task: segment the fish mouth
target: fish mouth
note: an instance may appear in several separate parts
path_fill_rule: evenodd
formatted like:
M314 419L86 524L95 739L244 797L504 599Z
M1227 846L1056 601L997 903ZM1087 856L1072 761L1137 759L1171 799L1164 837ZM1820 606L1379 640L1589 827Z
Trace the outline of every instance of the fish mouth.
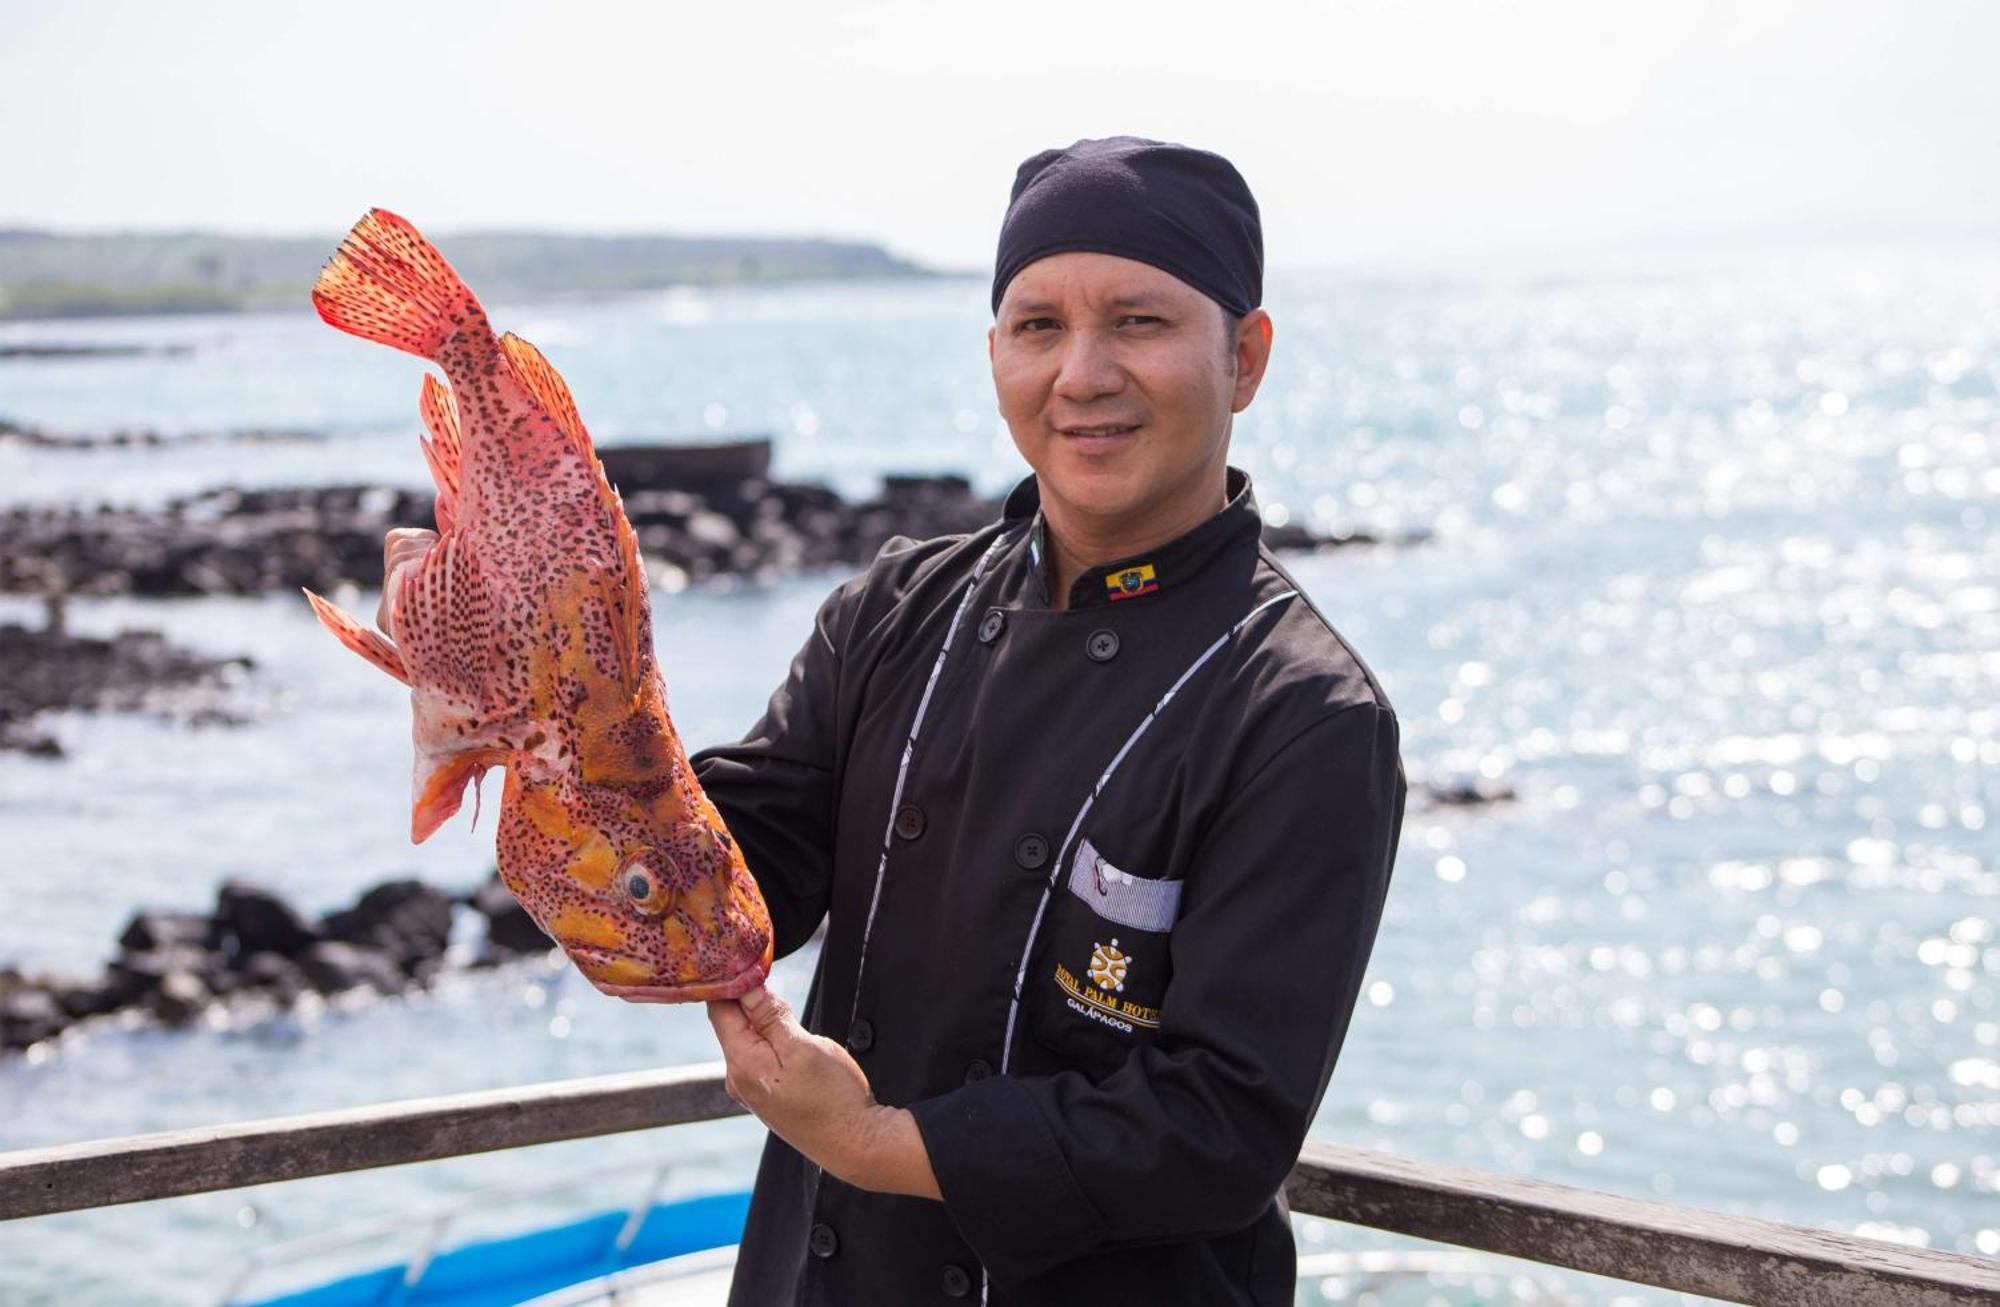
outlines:
M648 984L618 984L601 981L591 976L589 970L583 970L584 977L600 992L632 1002L647 1003L676 1003L735 999L755 988L768 976L770 964L761 958L730 978L719 981L705 981L676 985ZM587 946L575 946L567 949L577 961L603 965L620 959L625 955Z

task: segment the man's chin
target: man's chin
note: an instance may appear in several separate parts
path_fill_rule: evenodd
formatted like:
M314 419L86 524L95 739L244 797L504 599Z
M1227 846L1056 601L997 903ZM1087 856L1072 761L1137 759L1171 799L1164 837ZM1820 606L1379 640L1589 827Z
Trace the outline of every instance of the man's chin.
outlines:
M1054 500L1071 513L1106 521L1120 521L1131 517L1142 509L1146 496L1131 464L1137 460L1112 455L1103 457L1065 452L1036 474L1045 500Z

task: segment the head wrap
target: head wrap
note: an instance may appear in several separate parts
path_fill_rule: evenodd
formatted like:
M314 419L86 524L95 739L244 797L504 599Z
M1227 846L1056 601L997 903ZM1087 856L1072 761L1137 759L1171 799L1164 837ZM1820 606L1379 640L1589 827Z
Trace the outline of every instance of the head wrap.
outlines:
M1261 303L1263 252L1259 208L1235 166L1218 154L1181 145L1128 136L1079 140L1067 148L1044 150L1020 164L1000 234L991 299L996 314L1008 284L1028 263L1059 252L1092 251L1129 258L1158 267L1208 295L1230 312L1241 316Z

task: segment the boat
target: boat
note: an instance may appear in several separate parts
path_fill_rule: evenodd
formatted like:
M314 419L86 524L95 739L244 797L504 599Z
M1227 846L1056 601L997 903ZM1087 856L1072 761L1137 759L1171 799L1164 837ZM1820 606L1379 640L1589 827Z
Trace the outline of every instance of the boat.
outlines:
M739 1151L636 1163L540 1186L493 1186L443 1208L371 1221L273 1245L250 1257L220 1299L221 1307L725 1307L750 1197L750 1190L725 1188L661 1199L677 1172L705 1163L755 1160ZM1302 1252L1298 1265L1302 1300L1400 1302L1496 1303L1526 1300L1513 1290L1524 1275L1535 1280L1531 1300L1549 1307L1568 1307L1588 1301L1548 1276L1489 1254L1437 1247ZM507 1234L446 1245L453 1228L505 1206L643 1173L640 1201ZM265 1296L246 1296L252 1282L342 1251L399 1240L414 1243L407 1256ZM1457 1284L1471 1296L1441 1297L1439 1291ZM1509 1285L1497 1299L1486 1285Z
M708 1254L707 1266L721 1266L719 1283L724 1296L749 1203L750 1190L726 1188L662 1198L677 1173L720 1162L751 1160L737 1153L708 1153L593 1170L589 1175L545 1184L492 1186L445 1207L372 1220L271 1245L250 1256L237 1270L218 1301L228 1307L509 1307L587 1285L611 1284L622 1273L675 1263L692 1254ZM454 1230L477 1220L488 1225L495 1210L589 1186L596 1190L623 1178L642 1179L639 1200L624 1208L603 1209L501 1236L450 1243ZM404 1256L274 1293L250 1294L252 1287L311 1263L369 1247L392 1248L404 1245ZM722 1296L660 1299L687 1304L723 1301Z

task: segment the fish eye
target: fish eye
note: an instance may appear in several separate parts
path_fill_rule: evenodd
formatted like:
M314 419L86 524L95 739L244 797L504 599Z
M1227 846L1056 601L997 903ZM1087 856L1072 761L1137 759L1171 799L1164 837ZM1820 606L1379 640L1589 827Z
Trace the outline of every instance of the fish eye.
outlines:
M734 849L734 841L727 831L719 827L710 827L712 837L721 850L726 853Z
M617 883L626 895L632 907L649 917L663 914L668 906L670 894L668 883L659 872L645 862L634 861L627 864L617 877ZM671 874L674 865L668 858L666 871Z

